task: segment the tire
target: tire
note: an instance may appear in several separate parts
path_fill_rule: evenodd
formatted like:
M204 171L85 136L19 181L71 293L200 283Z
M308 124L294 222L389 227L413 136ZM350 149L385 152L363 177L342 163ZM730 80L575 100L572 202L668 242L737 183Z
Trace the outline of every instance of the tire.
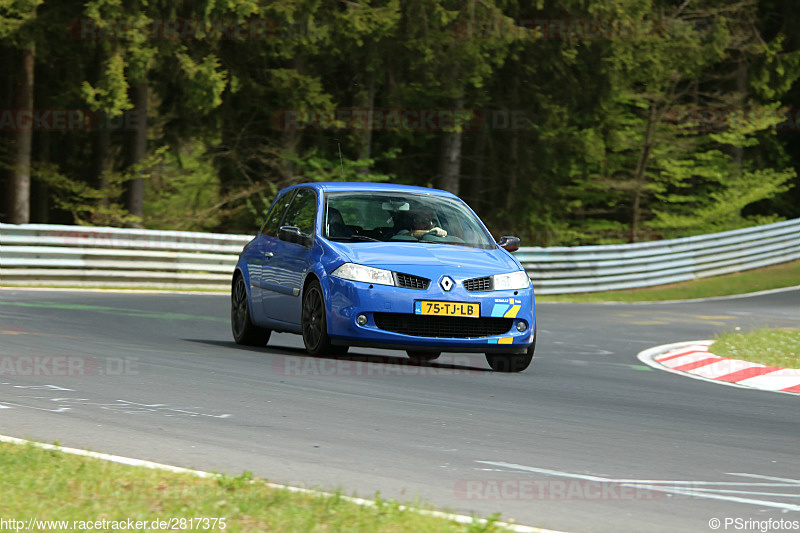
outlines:
M411 350L407 350L406 352L409 357L410 358L417 363L429 362L434 360L438 358L441 354L441 352L435 351Z
M313 280L306 288L303 293L301 317L302 335L306 351L311 355L343 355L347 353L349 346L333 345L328 334L324 297L320 284L317 280Z
M513 354L491 353L486 353L487 364L496 372L510 373L523 371L528 368L532 361L535 351L537 336L537 331L535 326L534 333L534 337L533 342L524 354Z
M232 288L231 297L231 324L233 337L236 343L240 345L255 346L265 346L269 340L271 334L271 330L256 326L252 323L248 301L245 283L243 276L237 275Z

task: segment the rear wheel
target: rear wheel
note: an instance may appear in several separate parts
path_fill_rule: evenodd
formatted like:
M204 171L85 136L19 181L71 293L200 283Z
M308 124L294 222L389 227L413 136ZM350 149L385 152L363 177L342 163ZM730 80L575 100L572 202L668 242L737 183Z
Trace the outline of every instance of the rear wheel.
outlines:
M407 355L414 361L418 363L427 362L432 361L436 359L440 356L441 352L435 351L411 350L407 350Z
M312 355L342 355L348 352L349 346L333 345L328 334L324 297L319 282L314 279L304 291L302 306L301 320L303 341L308 353Z
M533 342L525 353L521 354L486 353L486 358L489 365L494 371L508 373L523 371L528 368L532 361L534 355L537 337L536 326L534 332L534 337Z
M231 322L232 332L235 342L240 345L257 346L263 346L267 344L271 334L271 330L259 327L254 325L251 320L246 288L244 278L240 275L238 275L233 285L231 296Z

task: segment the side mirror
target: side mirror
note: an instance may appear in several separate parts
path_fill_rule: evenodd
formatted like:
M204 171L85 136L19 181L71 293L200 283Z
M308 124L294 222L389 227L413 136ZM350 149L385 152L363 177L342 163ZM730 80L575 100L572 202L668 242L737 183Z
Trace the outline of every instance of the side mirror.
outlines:
M300 228L293 226L281 226L278 233L278 239L285 241L300 244L306 246L308 242L308 236L301 232Z
M514 252L519 249L520 239L514 236L503 236L499 239L498 244L499 246L510 252Z

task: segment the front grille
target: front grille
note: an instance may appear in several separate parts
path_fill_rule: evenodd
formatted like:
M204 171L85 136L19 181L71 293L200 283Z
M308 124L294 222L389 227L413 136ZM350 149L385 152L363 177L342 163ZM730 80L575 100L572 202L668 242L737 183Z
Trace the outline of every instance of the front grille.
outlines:
M476 318L464 317L435 316L395 313L375 313L374 317L376 325L381 329L402 334L419 337L458 338L475 338L493 336L507 333L513 325L513 319L498 317L480 317Z
M470 292L489 291L493 289L492 276L485 276L487 277L476 278L465 280L463 284L466 290Z
M426 290L430 283L430 279L403 273L395 273L397 286L407 288L421 290Z

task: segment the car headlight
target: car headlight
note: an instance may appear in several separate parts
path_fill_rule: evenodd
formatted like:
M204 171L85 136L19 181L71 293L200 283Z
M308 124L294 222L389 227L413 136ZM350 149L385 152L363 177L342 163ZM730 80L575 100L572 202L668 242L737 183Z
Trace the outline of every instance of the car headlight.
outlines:
M493 275L493 286L494 290L507 290L524 289L530 287L530 279L526 271L519 271L510 273L497 275Z
M370 267L352 263L344 263L335 270L332 275L346 280L357 281L376 284L389 285L394 285L394 278L391 271L387 270Z

